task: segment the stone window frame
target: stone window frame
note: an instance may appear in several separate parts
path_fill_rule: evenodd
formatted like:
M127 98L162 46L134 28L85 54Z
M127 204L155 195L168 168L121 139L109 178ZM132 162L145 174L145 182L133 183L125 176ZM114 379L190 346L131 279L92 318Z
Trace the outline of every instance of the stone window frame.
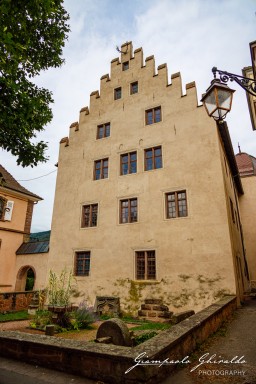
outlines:
M137 160L138 162L137 155L137 151L132 151L120 155L120 175L122 176L130 174L135 174L137 173ZM128 173L124 173L124 165L127 164ZM134 163L136 166L136 170L134 173L133 171L133 167ZM136 155L136 160L132 159L132 157L135 153ZM123 161L126 156L127 156L127 162L125 162Z
M109 163L109 158L102 158L104 159L95 160L94 163L94 180L108 179ZM98 177L98 173L99 175L101 177ZM107 164L104 163L108 162L107 163ZM98 172L99 169L99 174Z
M122 224L128 224L137 223L138 221L138 199L137 197L133 197L131 198L121 199L120 202L120 210L119 223Z
M137 250L139 251L135 251L135 274L136 280L148 280L155 281L157 280L156 273L156 251L154 250Z
M110 130L111 126L110 122L102 124L101 124L97 126L97 133L96 137L97 141L99 139L106 138L110 136ZM103 135L100 134L101 130L103 134Z
M163 159L162 146L160 145L158 146L152 147L144 149L144 170L147 171L159 169L163 168ZM152 163L152 168L149 167L149 161L151 158L152 160L151 165ZM152 156L147 156L147 155L150 151L152 152ZM157 153L157 152L160 148L161 152L159 156ZM158 163L158 162L160 158L160 167Z
M114 100L118 100L122 98L122 87L118 87L114 89Z
M2 196L0 196L0 221L4 221L5 215L7 204L7 202L8 200Z
M145 113L145 124L147 125L151 125L162 121L162 110L161 106L156 106L158 107L151 108L146 110ZM160 110L160 114L159 112Z
M167 219L172 219L186 217L188 216L188 210L187 191L184 189L180 190L165 193L166 216ZM170 197L174 197L171 200Z
M123 62L122 65L122 70L125 71L129 69L129 61L125 61L127 62Z
M139 90L138 85L138 81L137 81L130 83L130 95L132 95L137 94ZM137 88L134 88L135 87Z
M94 203L92 204L83 204L82 207L81 227L82 228L86 228L97 227L98 223L98 203Z
M90 276L91 256L91 251L86 250L82 251L75 251L74 258L74 275L78 277Z

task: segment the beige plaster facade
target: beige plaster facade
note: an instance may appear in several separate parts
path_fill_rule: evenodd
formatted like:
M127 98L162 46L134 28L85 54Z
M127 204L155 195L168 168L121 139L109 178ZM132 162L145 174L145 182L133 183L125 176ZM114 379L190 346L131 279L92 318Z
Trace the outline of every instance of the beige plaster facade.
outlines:
M243 188L245 193L241 196L240 201L241 220L243 227L243 233L245 242L246 254L249 269L251 288L256 289L256 228L255 224L256 212L256 158L245 153L240 152L236 155L236 159L238 164L239 171L242 179Z
M29 237L34 203L42 199L38 196L33 194L24 188L1 166L0 167L0 232L0 259L1 263L0 274L0 292L11 291L15 290L16 272L16 252L20 245Z
M131 42L122 46L121 59L112 59L110 75L101 76L100 91L91 92L90 106L81 109L78 122L71 124L69 137L61 140L52 226L48 269L59 273L64 267L74 270L80 293L93 305L97 296L120 296L122 310L126 312L136 312L144 298L162 298L171 310L177 311L189 309L200 310L225 294L237 294L240 299L248 286L237 202L243 191L239 177L233 178L237 171L235 160L227 126L217 127L214 121L208 117L203 107L199 105L194 81L186 85L186 95L183 94L180 73L173 74L169 83L166 64L159 65L156 72L154 56L147 57L144 62L142 48L133 51ZM127 160L129 164L127 173L122 164ZM136 170L132 159L131 154L136 154ZM168 202L168 195L175 203Z

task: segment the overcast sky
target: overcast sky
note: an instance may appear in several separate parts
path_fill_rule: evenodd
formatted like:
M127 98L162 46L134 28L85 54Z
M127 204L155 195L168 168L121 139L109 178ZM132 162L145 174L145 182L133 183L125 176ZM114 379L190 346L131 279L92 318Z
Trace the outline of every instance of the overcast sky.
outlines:
M18 180L35 179L28 181L19 181L23 186L45 199L35 206L32 227L33 232L50 230L57 169L55 165L58 160L59 142L62 137L68 136L70 123L78 120L80 108L89 105L89 96L92 91L99 89L101 76L110 72L110 61L119 55L115 47L132 40L134 49L142 47L144 52L144 59L154 53L157 66L164 63L168 65L169 80L172 73L181 72L184 93L186 83L196 81L199 101L212 79L211 67L216 66L220 69L239 74L242 68L251 65L249 43L256 40L256 0L80 0L66 0L64 5L70 16L71 34L64 50L65 65L60 68L49 70L36 79L37 84L52 91L55 102L52 106L54 117L43 133L38 136L38 140L44 140L48 142L49 149L47 153L50 161L35 168L17 166L15 157L0 149L1 164ZM238 141L243 151L256 156L256 132L252 131L245 93L237 84L228 83L235 91L232 112L227 116L227 120L235 152L238 152Z

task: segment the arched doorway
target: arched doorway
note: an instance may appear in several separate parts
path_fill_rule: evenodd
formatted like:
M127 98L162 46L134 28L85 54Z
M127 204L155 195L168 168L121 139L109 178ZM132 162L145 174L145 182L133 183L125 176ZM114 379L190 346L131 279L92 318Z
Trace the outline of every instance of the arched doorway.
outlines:
M32 291L35 285L35 280L36 276L34 268L30 266L24 266L19 270L17 275L16 282L15 291Z

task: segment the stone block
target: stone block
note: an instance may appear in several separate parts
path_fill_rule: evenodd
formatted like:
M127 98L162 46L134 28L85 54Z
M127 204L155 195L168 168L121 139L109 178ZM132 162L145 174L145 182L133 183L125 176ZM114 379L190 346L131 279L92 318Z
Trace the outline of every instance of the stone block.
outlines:
M138 316L141 316L146 317L147 315L147 311L143 310L139 310L138 312Z
M188 310L190 311L186 311L174 314L171 318L171 320L173 324L177 324L178 323L195 314L194 310Z
M163 312L159 312L158 315L159 318L171 319L173 314L173 312L165 311L161 311Z
M152 310L152 305L148 304L142 304L141 306L141 310Z
M153 305L153 308L151 309L158 311L167 311L169 310L168 306L164 305Z
M149 311L147 315L149 316L147 317L156 317L157 316L156 312L152 311Z
M160 305L162 304L162 300L160 299L145 299L145 304L153 304Z

